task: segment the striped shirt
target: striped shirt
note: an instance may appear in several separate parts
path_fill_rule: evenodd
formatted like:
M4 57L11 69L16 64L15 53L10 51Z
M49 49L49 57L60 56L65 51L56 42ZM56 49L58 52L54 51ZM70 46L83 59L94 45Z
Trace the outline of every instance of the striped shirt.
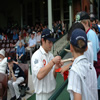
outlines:
M13 69L14 75L16 78L21 77L23 77L25 80L25 75L23 71L17 64L13 64ZM7 67L7 72L8 76L10 71L8 65Z
M70 68L69 77L68 87L67 89L70 94L71 98L71 100L74 100L74 97L73 92L80 94L81 94L82 98L82 100L98 100L97 85L97 79L96 72L92 64L88 62L87 58L83 55L78 57L74 60L71 70Z

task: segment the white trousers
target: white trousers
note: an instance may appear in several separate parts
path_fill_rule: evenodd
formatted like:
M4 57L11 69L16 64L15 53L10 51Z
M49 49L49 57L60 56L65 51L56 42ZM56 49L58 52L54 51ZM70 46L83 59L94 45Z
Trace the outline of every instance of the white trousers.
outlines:
M11 95L11 97L14 97L16 95L17 100L18 99L20 95L19 89L18 85L24 81L24 78L22 77L20 77L15 80L17 81L10 80L8 81L8 85Z
M36 100L48 100L50 97L54 92L55 91L48 93L44 93L36 94Z

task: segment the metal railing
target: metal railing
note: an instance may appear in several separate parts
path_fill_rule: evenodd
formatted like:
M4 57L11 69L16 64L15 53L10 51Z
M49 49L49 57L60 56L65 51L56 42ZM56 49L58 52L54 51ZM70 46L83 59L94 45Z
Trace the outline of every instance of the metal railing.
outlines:
M56 100L57 98L61 93L67 85L68 83L68 78L66 81L62 83L60 87L56 90L48 100Z

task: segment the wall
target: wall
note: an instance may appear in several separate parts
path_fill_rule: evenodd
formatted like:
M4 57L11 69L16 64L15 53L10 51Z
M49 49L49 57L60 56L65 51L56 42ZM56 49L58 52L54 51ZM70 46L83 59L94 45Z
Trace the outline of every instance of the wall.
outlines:
M73 6L74 18L75 20L75 15L78 13L76 12L85 11L89 13L90 11L90 1L88 0L73 0Z
M13 24L18 23L20 26L20 4L18 0L10 0L10 3L9 0L3 0L1 4L0 2L0 27L8 27L6 26L12 24L10 23L15 23Z

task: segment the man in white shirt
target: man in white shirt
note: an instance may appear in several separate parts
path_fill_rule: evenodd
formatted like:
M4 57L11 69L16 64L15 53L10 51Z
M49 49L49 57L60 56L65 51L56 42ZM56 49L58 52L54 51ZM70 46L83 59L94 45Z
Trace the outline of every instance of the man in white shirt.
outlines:
M42 40L41 39L42 46L40 46L40 47L33 55L31 59L32 74L33 82L35 90L36 96L36 100L48 100L49 98L53 93L56 87L56 79L55 81L56 74L55 69L59 69L57 68L61 67L62 63L61 65L61 57L59 56L53 57L53 55L48 51L52 51L51 50L53 44L54 38L52 38L51 32L50 30L46 28L47 29L44 29L41 36Z

